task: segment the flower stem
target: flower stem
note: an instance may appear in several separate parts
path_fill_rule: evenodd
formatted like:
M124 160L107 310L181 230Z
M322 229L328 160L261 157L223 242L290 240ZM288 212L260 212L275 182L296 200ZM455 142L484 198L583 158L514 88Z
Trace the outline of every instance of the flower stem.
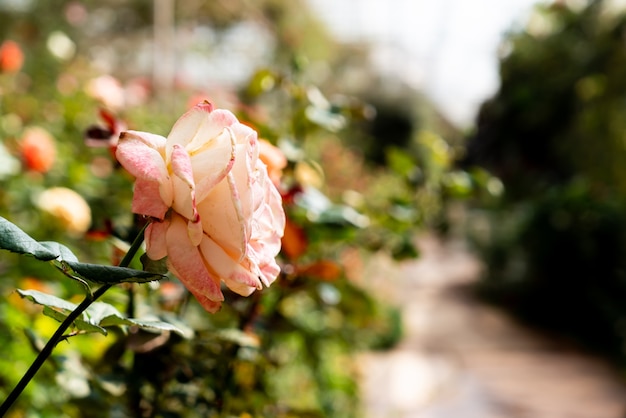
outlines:
M39 353L31 365L11 392L0 406L0 417L4 416L51 354L56 345L64 338L64 333L83 312L95 301L114 285L112 284L105 284L92 293L88 293L85 298L78 307L67 316L44 347ZM128 267L141 245L144 239L144 232L146 227L144 226L133 242L130 248L120 263L118 267Z

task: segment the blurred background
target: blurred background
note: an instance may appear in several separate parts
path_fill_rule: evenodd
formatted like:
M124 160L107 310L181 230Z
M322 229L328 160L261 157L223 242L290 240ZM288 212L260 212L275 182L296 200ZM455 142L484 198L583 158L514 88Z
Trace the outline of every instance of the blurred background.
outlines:
M559 417L620 418L626 415L626 181L626 3L618 0L464 1L369 0L87 1L0 0L0 214L39 240L58 240L73 250L83 262L115 264L142 223L129 212L133 180L113 158L119 132L131 128L166 135L177 117L202 99L232 111L280 153L273 177L282 194L289 220L279 261L284 272L273 286L247 299L229 293L223 311L208 317L173 278L153 285L119 286L106 299L130 316L155 316L181 326L183 335L116 330L68 339L28 388L11 416L308 417ZM82 286L38 262L4 252L0 258L0 396L8 394L57 323L14 292L15 288L41 290L75 302L81 299Z

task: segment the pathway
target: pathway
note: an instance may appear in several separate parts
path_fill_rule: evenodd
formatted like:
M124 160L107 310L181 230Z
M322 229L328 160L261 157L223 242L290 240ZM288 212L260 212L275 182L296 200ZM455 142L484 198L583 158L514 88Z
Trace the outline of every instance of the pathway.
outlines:
M398 304L403 311L405 335L400 344L391 351L364 354L359 358L362 374L362 395L366 418L626 418L626 385L607 364L564 343L521 326L496 309L478 303L461 289L479 276L481 265L459 243L443 244L435 237L427 236L419 240L421 258L398 265L382 257L372 261L367 283L385 298Z

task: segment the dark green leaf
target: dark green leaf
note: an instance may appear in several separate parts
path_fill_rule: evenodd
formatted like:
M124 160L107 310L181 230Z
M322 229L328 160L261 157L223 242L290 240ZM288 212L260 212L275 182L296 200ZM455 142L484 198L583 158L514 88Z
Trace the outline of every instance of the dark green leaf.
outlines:
M139 258L145 271L157 274L167 274L168 270L166 262L166 257L159 260L151 260L145 253Z
M76 273L83 278L90 281L98 283L110 284L126 282L143 283L159 280L166 277L163 275L129 268L94 264L84 263L68 261L63 262L72 269Z
M40 260L45 261L53 260L59 257L59 252L54 251L36 241L22 230L18 227L4 218L0 217L0 248L17 253L31 255Z
M58 253L61 260L73 262L78 262L78 259L69 248L57 242L51 241L43 241L38 243L53 252Z

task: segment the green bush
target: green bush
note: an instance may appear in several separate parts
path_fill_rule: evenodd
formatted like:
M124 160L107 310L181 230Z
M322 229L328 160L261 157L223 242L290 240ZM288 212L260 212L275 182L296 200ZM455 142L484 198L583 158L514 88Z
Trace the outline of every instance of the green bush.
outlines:
M626 27L626 15L601 1L592 1L581 10L572 10L562 3L539 7L526 30L509 36L504 46L509 49L500 63L501 86L497 94L483 105L479 114L477 129L469 138L464 166L481 166L501 179L504 189L501 199L489 202L474 200L486 227L472 234L485 260L487 272L479 288L483 295L535 324L563 333L606 354L625 365L626 275L626 171L623 164L626 154L623 140L625 131L626 55L623 44Z

